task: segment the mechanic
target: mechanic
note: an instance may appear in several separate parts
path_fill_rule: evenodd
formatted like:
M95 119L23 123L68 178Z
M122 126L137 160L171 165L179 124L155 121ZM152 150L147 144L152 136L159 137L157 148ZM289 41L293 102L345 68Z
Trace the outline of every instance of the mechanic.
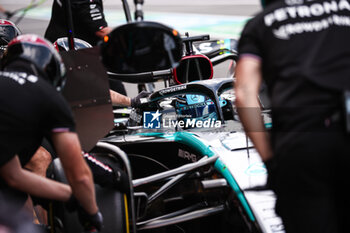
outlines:
M104 187L115 188L125 193L129 192L129 185L127 176L124 171L115 167L111 167L111 165L104 164L92 155L86 155L85 153L84 157L93 173L94 179L96 183ZM47 169L52 161L52 157L55 158L57 157L56 153L50 141L44 138L41 145L29 161L25 164L24 168L34 173L43 177L46 177ZM8 42L10 41L21 33L17 26L12 22L8 20L0 20L0 31L1 55L6 50ZM34 198L34 216L38 223L47 224L47 215L45 210L36 204L40 204L40 200ZM113 98L115 104L123 104L125 101L127 105L131 105L136 108L140 102L141 95L132 99L122 96L125 98ZM77 40L76 46L82 46L88 44L87 48L92 46L86 42L82 43L82 40ZM30 200L28 199L26 205L29 209L33 208ZM57 49L58 44L55 42L54 46ZM113 91L111 89L111 96ZM120 95L117 92L116 95ZM124 102L120 101L124 99Z
M37 150L35 154L31 159L24 167L26 169L43 177L45 177L47 168L52 161L50 152L48 151L53 150L49 142L45 139L44 139L41 147ZM18 28L14 23L9 20L0 19L0 58L1 58L6 49L9 42L16 37L21 34L20 30ZM33 208L35 215L35 221L42 223L47 223L47 215L45 210L39 206L33 206L33 205L30 199L28 199L26 205L31 211Z
M82 39L86 41L90 44L94 46L102 39L111 32L112 29L108 26L104 16L103 9L103 4L102 0L72 0L71 5L74 31L75 37ZM45 38L46 38L53 43L59 38L67 36L67 20L65 8L65 1L58 1L53 1L51 19L45 33Z
M63 87L65 70L63 63L58 53L50 42L36 35L20 35L10 42L1 61L0 83L0 123L0 146L1 150L0 163L0 197L6 200L15 200L19 209L27 199L27 194L41 198L52 199L67 202L76 199L81 207L79 213L83 225L101 230L103 220L96 203L94 186L91 172L82 155L81 148L78 137L74 130L74 122L72 114L68 105L58 91ZM37 150L44 136L50 137L60 159L70 186L65 184L54 181L35 174L23 168Z
M74 37L81 39L94 46L113 30L112 29L108 25L103 12L103 0L71 0L72 15L74 31ZM53 43L59 38L67 36L67 32L68 24L66 14L65 5L66 1L53 0L51 19L45 33L45 37ZM121 94L126 95L126 91L124 86L120 80L110 80L110 85L111 89Z
M240 118L246 131L266 165L269 174L267 183L277 194L276 212L281 216L287 233L296 232L320 232L327 233L348 232L349 202L345 188L349 186L348 166L350 158L350 140L348 127L345 115L349 113L349 99L343 99L349 94L345 91L350 89L350 48L348 39L350 35L349 24L344 22L350 22L350 2L345 0L328 0L310 1L302 0L266 0L263 4L264 10L248 22L245 26L238 44L239 61L237 66L235 87L236 101ZM257 98L262 81L266 82L271 100L272 112L272 125L271 136L265 132L259 104Z

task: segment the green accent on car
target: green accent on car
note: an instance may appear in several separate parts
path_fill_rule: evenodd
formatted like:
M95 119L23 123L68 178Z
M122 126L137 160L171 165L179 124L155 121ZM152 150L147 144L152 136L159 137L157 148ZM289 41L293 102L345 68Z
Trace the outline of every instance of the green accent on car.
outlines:
M206 156L211 157L215 155L215 152L211 148L211 147L207 145L192 133L186 132L176 132L171 134L167 134L156 132L151 132L149 133L140 133L139 135L145 136L149 136L165 138L171 140L181 143L190 147L194 149L199 152L202 156ZM224 176L231 187L233 189L251 221L256 221L255 217L245 197L236 181L224 163L218 158L213 166Z

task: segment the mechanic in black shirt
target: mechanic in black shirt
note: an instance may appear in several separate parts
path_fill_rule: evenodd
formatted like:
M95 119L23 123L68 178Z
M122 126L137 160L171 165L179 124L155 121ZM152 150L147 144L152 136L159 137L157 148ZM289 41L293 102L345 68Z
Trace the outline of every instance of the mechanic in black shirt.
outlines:
M112 29L107 24L103 11L103 4L102 0L71 0L71 5L73 22L74 30L75 37L83 40L87 42L93 46L96 46L98 42L111 32ZM45 33L45 37L53 43L59 38L67 36L67 20L65 8L66 1L54 0L52 7L51 19ZM110 80L110 85L111 89L121 94L126 95L126 91L124 86L121 81L117 80Z
M343 92L350 89L350 46L348 45L350 36L350 3L346 0L266 0L264 10L247 23L239 40L238 51L240 56L236 71L235 89L237 98L236 102L241 120L247 133L266 165L269 174L268 183L277 195L276 211L281 216L287 232L331 232L348 232L349 202L345 189L349 186L348 165L350 161L350 137L345 131L346 126L343 109ZM270 137L265 132L258 101L259 87L263 80L266 82L271 99L272 113L272 129Z
M111 28L108 26L104 16L103 9L103 4L102 0L71 0L71 4L75 37L82 39L86 41L90 44L94 46L96 45L98 41L111 32ZM67 20L65 8L66 1L55 0L53 2L51 19L45 33L45 38L46 38L53 43L59 38L67 36Z
M73 194L81 206L84 213L81 220L93 227L100 229L102 225L102 216L99 211L96 203L94 186L91 172L83 158L78 137L74 130L74 121L69 106L57 90L61 89L64 83L65 68L58 53L50 42L36 35L22 35L17 37L10 42L1 62L3 71L0 72L0 181L0 198L7 200L14 199L20 206L26 199L25 193L38 197L63 201L70 201ZM31 158L40 145L44 136L51 138L62 164L70 186L39 176L22 168Z

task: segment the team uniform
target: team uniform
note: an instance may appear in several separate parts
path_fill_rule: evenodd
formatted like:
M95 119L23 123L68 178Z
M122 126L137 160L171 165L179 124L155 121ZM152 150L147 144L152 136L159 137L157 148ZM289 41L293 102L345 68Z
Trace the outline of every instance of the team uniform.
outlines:
M45 135L48 139L52 133L63 132L74 132L75 125L70 108L62 96L51 84L39 77L26 73L24 70L20 73L16 67L16 72L12 72L8 70L0 72L0 143L0 167L5 164L17 154L23 167L29 161L39 147ZM7 188L5 183L1 181L1 189Z
M95 31L96 32L108 26L104 16L103 9L103 5L102 0L72 0L71 4L75 37L82 39L86 41L92 45L96 45L100 38L95 35ZM67 20L65 9L65 1L55 0L52 7L52 15L47 29L45 33L45 37L53 43L59 38L67 36Z
M36 76L28 74L24 72L0 72L0 91L3 95L0 95L0 122L2 123L0 126L0 145L1 151L0 166L4 164L18 154L23 166L29 161L31 157L38 148L44 136L50 137L50 133L63 132L74 132L74 123L72 114L68 105L61 95L47 82Z
M342 95L344 90L350 90L350 47L347 42L350 35L350 2L345 0L327 1L286 0L273 2L262 12L249 21L244 28L238 47L238 52L241 57L249 56L262 60L262 70L263 78L267 85L271 99L273 127L271 133L272 147L277 168L271 174L272 186L277 195L276 211L281 215L288 232L344 232L344 221L349 217L345 210L350 206L343 189L349 185L348 176L345 171L350 161L350 137L345 131Z

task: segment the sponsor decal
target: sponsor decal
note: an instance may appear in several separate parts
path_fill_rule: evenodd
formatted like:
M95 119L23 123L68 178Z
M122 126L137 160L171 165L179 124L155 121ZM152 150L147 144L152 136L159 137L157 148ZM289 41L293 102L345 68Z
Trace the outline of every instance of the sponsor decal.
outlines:
M182 85L173 87L165 89L164 89L160 91L159 92L160 95L164 95L170 93L172 93L178 91L187 89L187 86L185 85Z
M24 85L27 81L32 83L36 83L38 81L38 77L37 77L33 75L29 75L25 73L4 72L0 72L0 76L6 77L15 81L21 85Z
M183 158L190 161L195 162L197 161L197 156L194 154L184 150L180 149L178 151L178 157Z
M350 27L350 17L342 14L345 11L350 11L350 4L347 0L317 2L304 6L303 1L297 0L288 0L289 6L277 9L268 14L264 18L264 22L267 27L270 27L277 23L281 25L277 28L273 29L273 32L276 38L286 40L290 39L291 36L300 34L323 31L333 26L340 27ZM299 19L303 21L291 23L286 23L291 19Z

